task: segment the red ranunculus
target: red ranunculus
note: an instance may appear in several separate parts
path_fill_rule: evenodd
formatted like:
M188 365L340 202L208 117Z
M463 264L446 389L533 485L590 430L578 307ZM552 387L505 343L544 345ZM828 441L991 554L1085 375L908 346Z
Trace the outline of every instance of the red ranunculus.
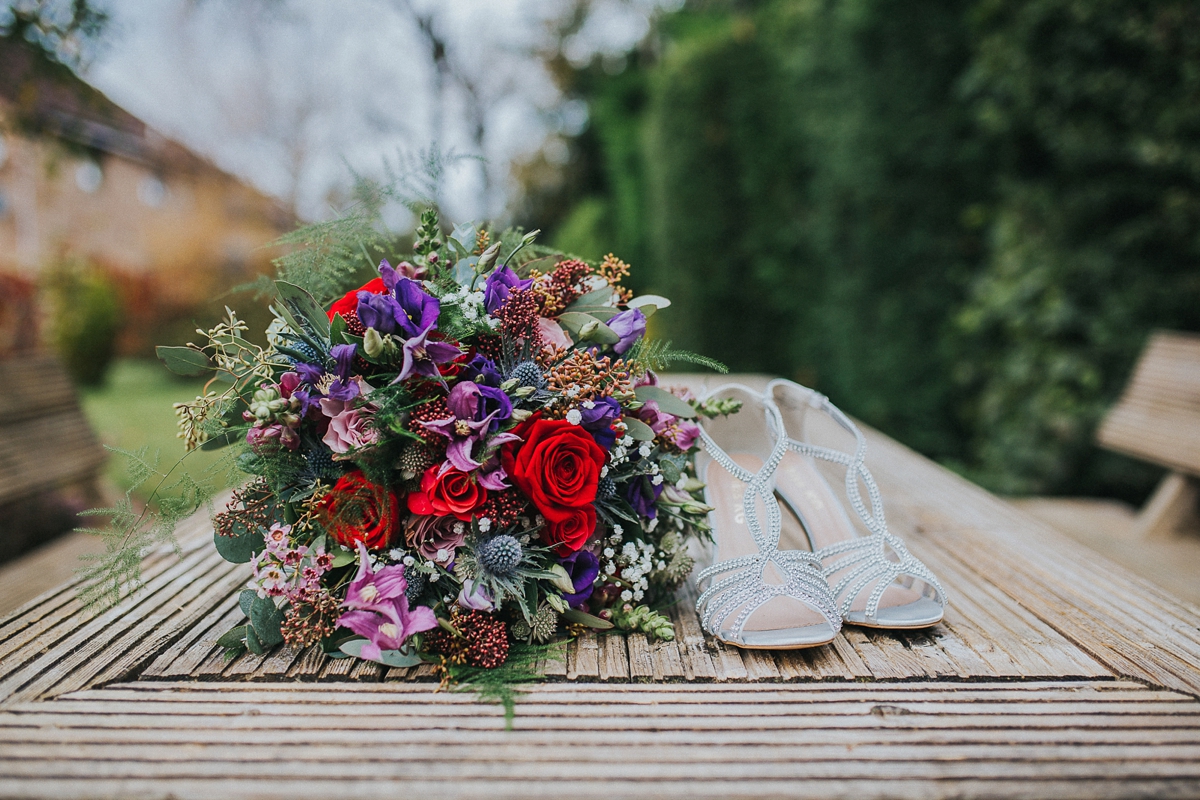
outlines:
M373 294L385 294L388 290L381 278L375 278L357 289L348 292L341 298L333 303L327 312L328 318L332 321L335 314L341 313L345 318L348 312L356 312L358 303L358 293L364 291Z
M329 535L340 544L352 548L361 540L371 550L383 549L390 544L399 527L400 504L395 494L385 487L369 482L360 470L343 475L319 505L321 519Z
M409 510L414 514L442 516L452 515L463 521L469 521L474 513L487 501L488 492L466 473L451 466L439 475L441 465L435 465L428 468L422 476L420 491L409 494L407 500Z
M505 448L502 454L503 466L518 488L531 500L548 523L543 535L548 544L553 544L561 556L579 550L595 528L596 518L594 504L600 473L606 459L604 451L587 431L564 420L546 420L538 418L525 422L514 431L524 439L523 443Z

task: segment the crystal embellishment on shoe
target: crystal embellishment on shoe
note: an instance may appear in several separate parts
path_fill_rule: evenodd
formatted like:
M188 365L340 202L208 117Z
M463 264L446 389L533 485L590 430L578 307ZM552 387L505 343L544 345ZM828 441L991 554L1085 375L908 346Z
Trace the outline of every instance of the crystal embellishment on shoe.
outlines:
M865 465L866 440L856 425L824 396L790 381L775 380L767 386L767 399L777 409L780 434L789 452L778 467L775 490L798 519L824 569L844 622L868 627L899 629L925 628L942 621L947 597L936 576L888 529L879 488ZM784 411L810 412L821 412L844 431L853 435L856 443L853 454L791 438L792 432L804 436L803 425L785 426ZM869 535L862 536L853 525L833 489L817 469L816 460L845 466L845 494ZM864 503L860 484L866 488L870 508Z
M714 438L713 423L700 426L706 455L702 473L718 552L727 556L698 573L698 585L703 589L695 605L703 628L723 642L743 648L792 649L826 644L834 639L841 627L841 617L822 571L821 561L811 552L779 549L781 511L772 491L773 472L788 450L786 440L770 440L767 420L754 414L778 414L759 394L742 386L730 385L716 389L708 395L739 394L750 400L723 448Z

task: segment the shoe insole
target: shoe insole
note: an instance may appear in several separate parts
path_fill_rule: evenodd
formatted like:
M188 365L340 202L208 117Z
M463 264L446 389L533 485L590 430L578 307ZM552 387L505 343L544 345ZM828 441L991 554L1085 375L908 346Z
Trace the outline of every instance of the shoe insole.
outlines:
M714 538L716 543L714 563L758 553L759 549L746 521L743 501L747 484L733 476L713 460L705 469L706 503L713 507ZM770 600L751 615L744 626L747 631L779 630L805 627L828 623L824 616L808 605L791 597L781 596ZM729 454L735 463L753 473L762 468L762 458L750 454ZM769 584L783 584L787 579L773 563L764 568L763 581ZM755 498L756 511L763 533L767 533L766 510L760 498ZM732 624L740 611L741 607L733 609L720 623L722 627ZM718 581L732 573L716 575L712 580Z
M794 547L795 540L810 542L814 551L848 539L858 538L859 534L835 492L818 469L812 457L788 451L776 472L776 492L783 500L786 508L796 515L784 514L784 533L787 537L787 544ZM923 580L912 587L906 587L895 581L886 589L880 603L880 608L899 607L922 599ZM864 610L874 583L870 583L860 591L851 607L852 612ZM835 587L840 579L853 567L848 567L829 576L830 587Z

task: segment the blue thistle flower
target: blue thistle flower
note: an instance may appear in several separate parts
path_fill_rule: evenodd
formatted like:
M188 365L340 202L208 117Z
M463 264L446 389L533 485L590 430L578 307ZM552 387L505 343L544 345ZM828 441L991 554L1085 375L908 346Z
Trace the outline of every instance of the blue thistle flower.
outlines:
M523 553L520 543L512 535L502 534L494 537L484 542L479 546L477 555L480 566L490 573L499 577L504 577L513 573L520 563Z

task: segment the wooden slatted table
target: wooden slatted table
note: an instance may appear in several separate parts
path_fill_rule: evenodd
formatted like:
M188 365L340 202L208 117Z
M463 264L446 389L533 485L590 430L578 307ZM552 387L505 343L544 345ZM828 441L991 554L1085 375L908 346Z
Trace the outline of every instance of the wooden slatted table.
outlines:
M0 796L166 798L543 797L1152 797L1200 795L1200 609L1186 605L882 435L870 432L869 463L883 491L891 526L941 578L952 599L945 622L931 631L897 634L847 629L830 648L790 652L742 651L718 645L700 631L686 591L673 611L677 641L651 644L643 636L583 636L544 662L547 682L529 687L518 702L514 730L505 732L502 710L461 693L439 692L428 668L393 669L282 649L225 663L214 640L240 619L236 596L249 572L216 556L207 520L197 518L183 531L184 555L158 554L146 564L147 590L99 616L81 610L68 585L34 600L0 624Z

